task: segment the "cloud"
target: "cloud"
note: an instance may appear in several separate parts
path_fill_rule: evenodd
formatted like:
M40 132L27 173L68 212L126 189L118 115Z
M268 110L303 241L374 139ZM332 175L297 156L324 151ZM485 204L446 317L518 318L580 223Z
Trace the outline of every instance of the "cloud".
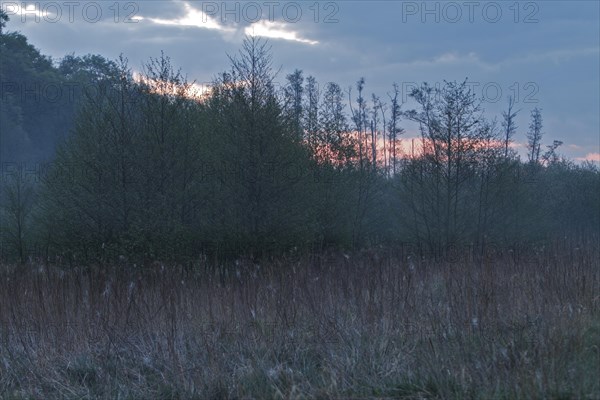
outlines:
M60 11L59 5L53 6L47 6L41 9L38 3L34 4L30 4L13 2L7 2L6 4L2 4L2 10L6 12L9 17L17 14L23 22L29 18L35 18L36 23L43 19L52 22L56 20L60 20L60 16L50 10Z
M585 161L600 162L600 153L589 153L584 157L580 157L576 158L576 160L581 161Z
M233 33L241 33L242 28L235 25L229 26L219 23L217 20L206 13L193 7L188 3L183 3L185 8L185 14L181 17L172 19L154 18L141 16L137 19L146 20L159 25L186 27L192 27L204 29L215 30L229 35ZM279 39L314 45L320 42L304 38L296 31L289 29L287 24L273 21L262 20L248 26L243 29L244 34L252 36L261 36L267 38Z
M527 63L534 63L551 61L556 64L560 63L562 61L566 61L578 57L597 56L600 52L600 47L585 47L587 48L557 49L548 51L541 53L535 53L522 57L508 59L502 62L501 65L506 66L514 64Z
M457 52L447 52L430 59L422 59L396 64L402 66L420 67L457 66L464 66L468 65L475 66L488 71L493 71L516 64L538 63L539 62L550 61L556 64L576 57L597 56L600 52L600 47L587 47L589 48L569 49L560 49L539 53L530 54L524 57L511 58L493 64L482 60L478 54L474 52L469 52L465 54L461 54Z
M407 62L395 63L394 66L411 67L438 67L461 66L465 66L467 65L476 66L487 71L499 69L497 65L491 64L484 61L474 52L470 52L466 54L462 54L455 52L446 52L430 59L419 59Z
M528 144L526 143L519 142L515 141L512 141L509 145L510 148L517 149L527 149Z
M232 32L236 29L222 25L213 18L205 13L194 8L189 3L184 3L186 13L183 17L172 19L151 18L139 16L138 19L147 20L160 25L178 26L185 27L194 27L225 32Z
M526 56L512 57L496 63L489 63L481 59L477 53L473 52L462 54L455 52L444 53L430 60L415 60L409 64L419 66L445 66L470 64L488 70L498 70L501 68L511 66L517 64L524 64L544 62L552 62L556 64L576 58L593 56L597 56L600 52L600 47L584 47L582 48L557 49L536 53L530 53Z
M318 41L301 38L298 33L287 29L287 24L273 21L262 20L252 24L245 28L245 34L252 36L260 36L270 38L280 39L294 41L314 45L318 44Z

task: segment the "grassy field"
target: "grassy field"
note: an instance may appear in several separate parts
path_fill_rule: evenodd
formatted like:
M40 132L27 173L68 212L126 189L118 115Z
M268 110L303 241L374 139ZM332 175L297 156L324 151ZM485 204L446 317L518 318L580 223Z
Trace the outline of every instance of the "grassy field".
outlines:
M347 399L380 398L421 399L511 399L515 398L600 399L600 265L597 249L584 246L545 250L525 258L508 253L479 262L420 261L411 269L405 259L381 251L352 254L326 254L274 260L256 265L245 260L217 270L200 263L192 268L157 263L144 267L60 268L56 266L3 266L0 275L0 399L94 398L129 399Z

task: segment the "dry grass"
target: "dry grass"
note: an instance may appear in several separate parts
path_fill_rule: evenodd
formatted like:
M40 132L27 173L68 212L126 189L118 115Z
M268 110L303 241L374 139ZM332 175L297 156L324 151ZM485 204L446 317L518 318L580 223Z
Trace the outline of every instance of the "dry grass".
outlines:
M501 254L492 262L420 262L412 272L400 257L375 253L310 256L264 263L259 267L247 262L210 272L203 264L192 269L158 264L144 268L103 267L67 269L37 266L3 266L0 275L0 397L4 399L91 398L146 399L195 398L199 399L400 398L494 399L531 398L600 398L600 272L597 249L550 249L523 262Z

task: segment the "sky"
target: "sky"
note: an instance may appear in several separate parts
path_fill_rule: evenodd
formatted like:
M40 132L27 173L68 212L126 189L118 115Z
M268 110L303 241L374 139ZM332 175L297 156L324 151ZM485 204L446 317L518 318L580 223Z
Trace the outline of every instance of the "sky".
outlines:
M348 89L361 77L365 78L367 95L374 93L386 100L394 82L400 86L405 110L416 107L408 96L411 88L423 82L440 85L447 81L468 79L489 117L500 117L510 95L515 97L518 111L516 142L520 153L524 155L531 109L540 107L544 121L544 145L560 139L564 143L558 152L572 159L600 161L600 1L590 1L260 1L228 2L165 0L133 1L42 1L30 2L1 0L0 5L11 19L7 29L21 32L43 53L57 60L67 54L100 54L113 60L123 53L133 70L140 71L150 57L158 57L163 50L191 81L207 86L218 73L229 69L228 55L236 55L246 34L267 37L272 47L274 66L281 69L276 81L283 83L286 75L296 68L316 77L320 85L333 81ZM405 138L418 137L417 127L404 120Z

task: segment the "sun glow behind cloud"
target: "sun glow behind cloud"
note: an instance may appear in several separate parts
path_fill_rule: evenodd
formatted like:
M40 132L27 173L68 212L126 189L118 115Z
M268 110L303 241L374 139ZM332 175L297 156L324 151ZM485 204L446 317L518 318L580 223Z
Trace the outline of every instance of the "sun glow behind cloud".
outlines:
M216 30L224 32L234 32L236 29L221 24L213 18L202 11L195 9L188 3L183 3L184 5L186 14L180 18L170 19L139 17L138 18L142 20L148 20L154 23L162 25L203 28L203 29Z
M585 155L587 156L575 158L578 161L589 161L593 162L600 163L600 153L589 153Z
M227 25L220 23L218 20L204 12L193 7L190 3L184 2L185 14L180 17L171 19L144 17L139 15L138 20L146 20L158 25L199 28L211 30L215 30L228 35L243 32L245 35L292 41L305 44L314 45L318 44L318 41L305 38L296 30L291 30L289 24L281 22L266 20L261 20L243 28L237 24Z
M198 101L203 101L211 95L212 91L211 86L205 85L201 85L197 83L177 84L170 82L150 79L136 72L133 75L133 79L137 82L146 86L153 92L159 94L167 96L178 96L187 98Z
M299 36L298 32L289 30L287 24L273 21L262 20L252 24L245 28L245 34L251 36L260 36L270 38L280 39L294 41L314 45L318 44L318 41L306 39Z

